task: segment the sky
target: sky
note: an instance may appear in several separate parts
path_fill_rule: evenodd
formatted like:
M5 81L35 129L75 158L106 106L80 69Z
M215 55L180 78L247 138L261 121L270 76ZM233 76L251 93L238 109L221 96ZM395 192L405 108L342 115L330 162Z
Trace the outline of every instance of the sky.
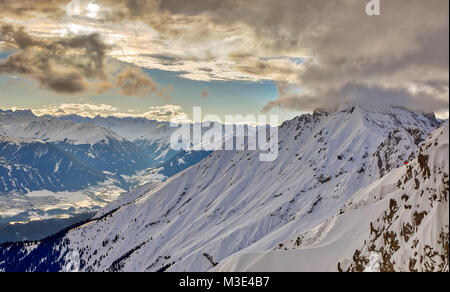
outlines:
M257 0L191 0L187 2L179 0L14 0L0 0L0 109L31 109L38 114L79 114L87 116L105 115L145 117L152 119L188 121L192 119L192 106L201 106L204 114L215 114L222 117L227 114L278 114L280 122L316 109L333 108L349 103L376 108L400 106L435 114L442 118L448 118L449 98L449 0L403 0L381 1L381 16L366 15L367 0Z

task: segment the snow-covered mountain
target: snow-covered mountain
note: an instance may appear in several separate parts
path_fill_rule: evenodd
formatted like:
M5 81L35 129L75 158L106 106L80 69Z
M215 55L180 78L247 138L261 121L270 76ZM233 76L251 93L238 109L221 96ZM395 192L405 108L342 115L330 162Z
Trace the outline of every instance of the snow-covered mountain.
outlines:
M210 153L202 151L177 151L170 148L170 137L177 128L172 128L169 123L154 121L142 118L127 118L105 117L88 118L75 115L57 117L47 116L36 117L31 111L24 110L10 111L0 111L0 134L9 139L17 139L38 141L55 146L91 168L110 176L114 176L124 184L123 176L132 176L139 175L139 172L151 168L158 168L165 177L169 177L197 163ZM22 162L27 165L27 161Z
M170 148L170 137L176 128L170 127L170 123L151 120L143 118L132 118L102 117L98 116L94 118L83 117L76 115L69 115L58 117L60 120L73 122L86 125L96 125L111 130L142 149L146 153L153 164L163 163L169 160L179 152Z
M210 152L194 151L170 151L169 134L156 128L163 128L168 124L142 119L97 118L98 123L121 131L121 135L110 129L94 123L89 119L74 116L66 119L48 116L37 117L30 111L18 111L0 111L0 228L8 234L20 233L20 238L36 239L36 234L47 234L57 226L74 222L71 218L85 218L79 214L91 214L127 190L152 182L159 182L195 164L205 157ZM163 146L153 154L149 148L140 148L139 142L132 142L122 136L126 136L131 139L139 130L150 129L149 124L156 129L146 132L146 139L155 141L155 147ZM41 231L37 233L32 230L41 223L26 224L30 220L42 222ZM0 237L0 242L4 242L12 236ZM25 233L28 230L33 231L28 238ZM16 226L2 226L10 223ZM61 217L68 218L62 222Z
M39 190L60 191L72 191L82 189L108 178L101 172L93 169L75 157L53 145L39 140L25 139L4 137L0 135L0 194L12 192L23 194L33 191Z
M118 134L142 149L148 156L154 166L166 165L166 169L175 168L166 172L174 174L181 170L183 170L188 167L182 167L183 163L174 163L173 158L180 162L184 160L192 162L184 164L190 166L199 162L210 151L179 151L171 149L170 141L172 134L179 129L173 126L168 122L158 121L141 118L126 117L122 118L111 116L106 117L98 116L94 118L84 117L77 115L68 115L58 117L58 119L81 124L96 125L110 130ZM214 127L221 126L224 134L221 140L233 138L226 136L226 126L222 124L214 123L208 126L202 125L202 129L204 133ZM255 127L244 124L244 135L247 136L255 132ZM193 124L188 124L191 128L191 135ZM204 143L207 149L208 142ZM192 144L187 146L187 148L192 147ZM175 164L179 166L174 168Z
M111 130L90 124L79 124L69 121L64 121L51 117L36 117L31 111L25 110L9 111L0 111L0 134L11 137L31 139L38 139L42 141L53 143L60 143L64 142L75 145L94 145L98 143L106 143L111 139L123 142L124 138L115 133Z
M89 167L99 172L103 172L110 175L115 175L118 179L122 175L128 175L133 174L140 170L150 167L152 163L143 150L131 142L127 140L111 130L97 125L85 123L76 123L69 121L65 121L49 117L37 117L30 111L0 111L0 134L9 137L21 139L31 139L38 140L52 145L72 156ZM23 164L32 164L28 161L24 161Z
M157 173L164 175L165 177L169 178L194 165L201 161L212 153L212 151L188 151L182 150L171 159L168 161L156 167Z
M216 270L227 271L376 271L388 272L397 271L426 272L449 271L449 125L447 123L434 132L418 151L418 157L406 166L392 170L386 175L369 186L358 191L341 209L339 214L328 219L316 227L276 246L272 252L242 253L227 260Z
M145 192L140 196L88 223L43 241L24 245L4 246L0 255L0 269L112 271L206 271L226 262L230 256L268 250L323 223L327 219L339 213L343 205L358 191L369 186L391 171L403 165L418 154L419 145L440 123L433 117L396 108L383 112L367 110L356 106L333 112L317 112L312 115L304 115L281 125L279 133L279 156L275 162L259 162L259 151L216 151L196 165Z

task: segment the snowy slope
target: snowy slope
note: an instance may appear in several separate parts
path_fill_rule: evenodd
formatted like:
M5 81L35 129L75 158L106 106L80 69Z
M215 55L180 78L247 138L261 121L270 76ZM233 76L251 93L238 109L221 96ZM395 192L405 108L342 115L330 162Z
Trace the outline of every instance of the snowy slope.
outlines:
M183 150L176 155L168 161L154 168L158 169L157 173L163 175L168 178L169 178L186 169L196 164L212 153L211 151L185 151Z
M143 186L149 183L162 182L173 176L194 165L198 163L213 152L209 151L188 151L182 150L172 158L166 162L161 163L156 166L138 172L134 175L126 176L127 175L122 176L127 182L134 186L138 187Z
M116 210L101 219L71 230L62 237L52 242L35 243L40 248L43 244L56 246L59 253L46 257L55 269L74 269L93 271L157 271L162 269L169 271L207 271L234 254L270 250L275 246L315 227L331 216L339 213L340 209L355 192L378 180L382 174L402 165L406 159L417 154L418 143L438 126L438 121L432 117L397 108L386 112L378 112L349 107L335 112L317 112L313 115L304 115L281 125L279 136L279 158L273 162L260 162L258 151L223 151L215 152L198 164L184 171L153 189L139 199ZM33 255L25 253L16 265L21 266ZM45 269L43 265L33 266L32 260L29 267L36 270Z
M393 170L381 179L357 192L341 210L339 215L332 217L313 229L277 246L274 251L268 252L241 254L227 260L217 269L221 271L377 271L449 271L449 143L448 122L432 134L419 150L419 156L411 164Z
M72 191L81 189L98 182L103 181L107 178L103 173L90 168L90 167L74 157L51 144L38 140L11 138L0 135L0 195L11 192L23 194L33 191L39 190L62 191Z

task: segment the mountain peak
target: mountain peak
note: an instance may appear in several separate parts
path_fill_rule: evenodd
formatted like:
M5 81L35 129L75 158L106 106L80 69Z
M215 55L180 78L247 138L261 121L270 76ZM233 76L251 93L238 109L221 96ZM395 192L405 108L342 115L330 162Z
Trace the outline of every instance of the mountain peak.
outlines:
M311 230L339 212L344 204L357 192L370 186L385 174L403 168L405 160L412 162L419 152L419 145L434 129L430 120L422 114L394 108L387 112L372 111L354 106L332 112L318 111L313 114L306 114L283 124L279 131L278 156L274 162L260 162L258 151L216 151L194 166L178 174L149 191L145 189L143 195L119 208L115 207L88 225L70 230L57 242L36 243L38 248L67 251L56 256L63 262L54 262L58 269L73 267L91 271L157 271L163 269L170 271L207 271L213 267L212 263L224 263L228 257L241 251L271 250L278 244L291 239L293 234L302 234ZM34 256L33 251L18 259L26 264ZM66 240L69 244L62 249L57 246ZM80 255L74 263L73 253ZM40 264L36 263L35 269L39 270ZM5 262L15 267L15 263ZM337 263L331 267L337 269ZM119 129L119 125L111 124Z
M361 128L372 130L383 135L401 128L405 129L412 128L418 128L427 127L427 130L432 130L443 123L437 119L434 114L423 113L415 111L402 107L387 107L383 109L377 108L372 108L355 104L344 104L333 109L316 109L312 114L305 114L297 117L290 121L283 123L282 128L288 128L292 125L296 127L303 123L311 123L315 125L319 123L323 124L328 122L330 127L334 127L338 123L341 129L345 124L354 130Z
M48 142L68 142L75 145L88 144L93 145L102 142L106 142L111 138L123 143L125 139L117 134L113 131L106 128L92 124L81 124L70 121L65 121L57 119L53 117L41 117L35 116L30 110L18 111L7 110L0 113L0 132L5 136L18 138L37 139Z
M10 109L12 110L4 110L6 111L0 110L0 114L3 115L11 115L20 116L25 117L23 116L30 117L36 117L32 111L30 110L14 110Z

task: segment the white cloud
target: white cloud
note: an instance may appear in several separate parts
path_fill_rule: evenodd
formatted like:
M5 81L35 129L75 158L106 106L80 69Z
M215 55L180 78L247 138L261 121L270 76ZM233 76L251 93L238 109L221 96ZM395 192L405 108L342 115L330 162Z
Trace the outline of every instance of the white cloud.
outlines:
M46 115L58 116L73 115L71 114L79 115L85 117L94 117L98 115L109 115L117 111L118 109L110 105L102 104L83 104L66 103L58 105L47 105L42 108L32 110L35 114L39 116Z
M154 69L172 72L179 72L182 78L199 81L225 81L230 80L258 82L268 80L295 82L297 78L296 74L302 65L294 60L305 57L301 52L293 53L289 56L275 54L271 52L266 52L259 45L254 31L246 25L238 24L214 25L214 35L208 33L199 38L202 30L211 25L210 20L201 18L183 19L174 18L169 30L178 30L184 34L188 32L195 33L197 40L192 36L188 36L181 38L166 35L139 21L126 21L119 23L110 23L98 22L93 19L79 17L75 8L70 8L74 10L63 20L57 21L50 19L29 20L20 22L31 34L37 37L61 37L80 34L100 33L104 41L113 47L106 55L117 60L148 69ZM239 59L235 58L236 53L244 54L253 58ZM240 70L251 66L255 66L254 70ZM264 71L257 67L264 66ZM181 25L184 21L189 23Z
M97 18L97 16L100 11L101 7L97 4L91 0L72 0L66 5L65 10L68 16L75 16L93 18Z
M305 111L347 100L350 93L355 100L366 99L359 93L369 93L372 101L390 105L390 100L427 111L441 111L448 108L449 87L448 70L449 59L448 20L448 0L412 0L384 1L381 16L372 17L365 14L366 1L344 0L280 0L259 0L257 4L250 0L191 0L187 6L182 0L127 0L123 1L95 0L101 8L95 13L96 18L89 17L88 0L72 0L84 4L83 8L70 7L68 15L58 19L53 17L15 21L32 34L44 37L58 37L65 35L98 32L112 48L108 53L110 57L145 68L177 72L184 78L203 81L222 80L247 80L252 81L271 80L301 88L300 93L283 90L277 100L268 104L265 108L279 107L284 109Z
M173 105L151 106L148 110L140 112L135 110L129 110L126 112L122 112L116 107L104 104L78 104L70 103L72 104L49 105L36 109L31 110L38 116L48 115L55 116L80 115L78 116L93 118L97 116L106 117L111 116L121 118L129 117L136 118L145 118L150 120L165 121L169 122L174 119L176 121L180 123L190 122L188 115L184 112L182 110L180 106Z
M150 120L165 121L169 122L170 121L175 121L179 123L187 123L191 122L187 114L183 112L180 106L172 105L166 105L162 106L151 106L147 111L139 113L135 111L125 113L121 113L117 112L112 114L112 116L122 118L126 117L141 118L145 118Z
M437 118L445 120L445 119L449 119L449 112L448 110L446 111L441 111L436 113L436 116Z

